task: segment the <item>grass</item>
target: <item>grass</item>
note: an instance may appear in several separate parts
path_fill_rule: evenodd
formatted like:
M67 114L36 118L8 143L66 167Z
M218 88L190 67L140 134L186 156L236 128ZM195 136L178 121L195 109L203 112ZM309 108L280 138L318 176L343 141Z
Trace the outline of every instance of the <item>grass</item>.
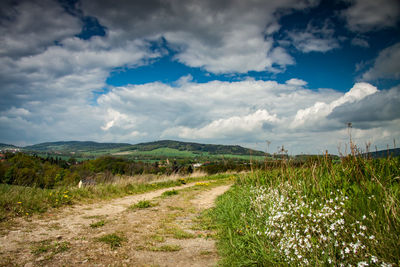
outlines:
M101 227L105 225L105 221L103 220L99 220L101 221L98 221L89 225L91 226L89 227L93 228L97 228Z
M151 238L151 239L157 242L163 242L165 241L165 237L161 235L155 234L149 237Z
M130 206L129 209L134 210L138 209L142 209L149 208L154 206L156 205L147 200L142 200L137 203Z
M152 183L136 183L134 182L126 184L99 184L95 186L79 188L75 187L62 187L54 189L45 189L4 184L0 184L0 221L8 220L13 217L22 216L30 216L34 214L46 212L50 209L87 201L95 201L101 199L109 199L121 197L129 195L138 194L165 188L182 185L182 181L178 180L169 180L167 181ZM224 179L232 175L221 174L216 175L201 177L186 178L184 181L188 183L198 181Z
M173 252L178 251L182 249L182 247L178 245L162 245L164 246L157 247L153 246L149 248L150 251L161 252Z
M186 231L183 230L179 228L175 228L171 229L171 231L174 239L188 239L195 238L195 235Z
M50 252L52 256L53 255L67 251L70 247L70 243L66 241L64 242L57 242L51 243L51 241L49 240L45 240L43 241L37 242L32 248L31 250L32 254L38 255Z
M176 195L179 193L177 190L168 190L170 191L166 191L162 193L162 196L166 197Z
M114 250L117 248L122 246L122 244L126 239L125 237L118 233L112 233L114 234L109 234L103 235L103 236L98 238L97 241L109 244L111 249Z
M341 264L354 266L379 265L383 266L400 264L400 194L400 158L394 158L371 160L358 157L347 157L337 164L326 159L318 162L313 162L301 168L295 168L284 162L279 168L240 176L231 190L218 199L216 208L211 213L218 231L218 246L222 259L221 266L244 266L253 265L266 266L283 265L340 266Z

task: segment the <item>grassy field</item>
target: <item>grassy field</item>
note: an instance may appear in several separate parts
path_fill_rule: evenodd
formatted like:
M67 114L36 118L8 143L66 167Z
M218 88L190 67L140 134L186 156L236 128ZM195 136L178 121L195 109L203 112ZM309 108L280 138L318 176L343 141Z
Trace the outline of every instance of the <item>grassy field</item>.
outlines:
M119 148L113 148L111 149L106 149L91 151L77 151L76 154L71 154L70 152L66 152L62 154L39 152L38 155L45 158L49 155L51 156L60 158L64 160L68 160L69 158L73 157L80 161L97 158L102 156L109 155L121 157L130 159L146 161L150 161L151 162L169 158L170 159L178 158L183 159L197 159L201 161L207 160L222 159L238 159L247 160L262 161L266 158L263 156L240 155L228 154L212 154L208 152L204 152L198 153L191 151L181 150L170 148L158 148L150 151L128 150L129 151Z
M360 158L349 157L343 159L341 163L333 163L329 160L311 163L301 168L294 168L284 163L277 169L240 176L231 190L219 198L212 216L218 230L219 241L218 246L223 259L221 263L225 266L282 266L396 266L400 266L400 158L393 158L377 160L368 160Z
M0 184L0 222L16 216L31 216L31 215L44 212L51 208L58 208L63 206L86 201L95 201L101 199L108 199L122 197L128 195L138 194L158 189L182 185L184 183L199 181L225 179L228 175L223 174L206 176L167 180L161 181L139 182L135 182L131 180L123 179L117 183L113 184L100 184L93 186L79 188L75 186L71 187L62 187L54 189L44 189L33 187L18 186L5 184Z

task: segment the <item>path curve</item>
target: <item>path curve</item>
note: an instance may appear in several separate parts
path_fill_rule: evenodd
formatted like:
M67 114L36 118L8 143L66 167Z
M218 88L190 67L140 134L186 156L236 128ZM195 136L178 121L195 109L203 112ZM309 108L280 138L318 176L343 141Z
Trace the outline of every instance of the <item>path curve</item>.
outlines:
M166 219L172 213L168 208L183 201L184 194L165 199L160 199L160 206L147 210L140 210L136 212L126 213L127 207L141 200L153 200L162 195L163 192L171 190L180 190L194 186L195 182L180 186L161 189L150 192L125 197L93 204L80 204L46 213L46 216L36 216L28 220L20 218L16 220L16 225L0 236L0 259L0 266L12 263L28 267L66 263L84 266L91 265L85 260L80 261L76 259L80 251L75 252L77 246L85 249L89 244L83 237L88 236L94 238L114 229L118 229L125 225L131 228L136 226L138 232L151 233L157 228L154 224L159 224L161 213ZM118 261L120 265L133 266L148 266L147 263L157 266L209 266L213 266L217 263L218 255L215 248L214 240L203 237L201 231L194 231L190 229L194 220L202 210L212 207L217 196L223 194L231 185L222 185L210 188L202 187L200 191L192 190L188 194L190 206L194 207L196 211L188 214L185 218L179 218L174 222L181 230L200 236L195 238L182 239L167 238L164 244L180 246L182 250L175 253L171 252L154 252L128 247L132 244L120 250L123 255L127 251L126 261ZM76 247L66 252L51 256L52 263L45 256L32 255L32 245L47 239L56 242L65 240ZM105 218L112 222L108 228L100 229L98 233L88 226L100 218ZM108 255L109 249L102 247L98 250L85 252L83 256L96 259L98 255ZM104 257L96 266L107 266Z

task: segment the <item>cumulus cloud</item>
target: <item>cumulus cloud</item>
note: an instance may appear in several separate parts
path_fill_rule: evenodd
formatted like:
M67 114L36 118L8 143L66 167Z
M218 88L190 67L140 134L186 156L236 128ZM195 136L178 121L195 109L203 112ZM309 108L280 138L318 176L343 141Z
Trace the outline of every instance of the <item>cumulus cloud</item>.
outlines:
M308 128L313 127L316 131L320 130L318 125L322 125L325 121L324 119L336 108L348 103L353 103L362 99L369 95L373 94L377 92L377 88L367 83L356 83L350 91L344 94L344 95L333 101L328 103L320 101L316 102L313 106L303 109L298 110L294 119L291 125L292 128L297 128L306 127Z
M368 83L358 83L348 92L344 94L333 90L322 89L317 91L307 89L304 81L292 78L283 84L272 81L261 81L249 80L234 82L211 81L200 85L185 77L173 85L169 85L158 82L110 88L110 91L100 96L94 105L88 105L85 99L72 97L54 98L50 101L33 100L25 102L24 108L12 107L0 113L0 129L3 139L13 143L20 144L27 140L34 142L78 139L77 140L113 141L135 143L166 138L211 143L240 144L254 147L255 143L264 144L266 139L273 141L273 145L287 145L293 153L315 153L326 148L335 151L337 143L346 139L344 120L353 119L359 138L367 138L366 132L375 134L376 140L380 140L376 129L386 130L388 138L397 132L394 123L400 119L397 110L398 90L380 91ZM353 117L345 116L353 109L362 111L367 108L365 103L370 103L371 109L376 109L389 99L393 101L390 108L381 116L363 117L369 123L362 127Z
M369 47L369 43L364 39L359 37L356 37L351 40L351 44L354 46L358 46L360 47L367 48Z
M383 78L384 79L400 79L400 42L393 45L382 50L374 61L374 65L367 71L361 76L365 80L374 80Z
M334 30L330 27L328 22L326 21L322 28L313 26L310 22L305 30L296 30L286 33L288 34L288 38L292 40L294 46L299 50L305 53L314 52L326 52L339 47L340 46L338 40L334 36Z
M295 78L293 78L291 79L286 81L285 83L289 85L298 86L303 86L307 85L307 82L303 80Z
M331 113L328 117L333 119L337 119L343 123L347 122L351 122L359 127L367 129L378 123L386 122L400 119L400 86L396 86L389 90L383 91L378 91L363 98L355 103L346 103L333 109Z
M39 53L43 51L48 47L54 45L54 42L59 42L66 38L77 34L81 31L82 25L81 21L77 18L66 13L62 7L57 2L50 0L40 0L35 1L6 1L0 4L4 14L0 19L0 56L5 56L15 58Z
M249 135L253 136L263 130L264 126L269 124L278 122L277 115L270 115L267 110L258 110L253 113L243 116L234 116L227 118L215 120L201 128L180 127L177 129L168 129L164 135L173 134L179 136L180 138L191 139L193 138L198 139L216 139L234 138L238 140L244 139L249 140Z
M122 67L135 68L163 56L167 52L153 42L165 39L168 47L175 51L175 59L189 66L201 67L213 73L247 72L251 70L265 70L276 73L282 71L287 65L294 64L294 60L283 47L277 47L272 35L279 30L279 16L294 9L302 9L315 5L312 1L235 1L228 5L222 1L82 1L78 3L85 14L96 17L107 29L106 36L92 36L88 41L75 37L82 28L80 20L62 9L57 2L20 1L15 4L8 4L7 18L0 21L0 81L2 85L0 103L0 123L1 141L18 144L63 140L88 140L126 142L134 143L165 138L252 146L270 139L277 145L286 144L295 152L318 152L316 149L336 146L337 139L344 135L342 121L353 118L346 115L349 109L364 110L368 98L377 107L388 101L387 111L378 116L358 118L365 126L355 129L360 139L370 134L379 137L379 130L384 130L387 137L399 132L393 124L399 121L397 108L398 90L381 91L369 84L356 84L347 94L329 89L308 89L306 81L296 78L289 79L284 84L273 81L245 80L233 82L212 81L200 84L194 82L191 76L185 76L170 85L158 82L110 88L105 82L112 69ZM293 40L303 52L317 51L324 52L339 46L332 31L327 25L320 29L310 25L306 30L310 38L306 38L299 32L293 32ZM380 59L396 58L397 45L381 52L369 74L372 78L388 75L398 66ZM43 2L47 4L45 16L39 11ZM15 41L19 46L12 46Z
M382 0L378 1L374 0L355 0L353 1L346 1L350 3L350 7L346 9L342 12L342 16L346 19L348 28L353 31L360 32L365 32L373 30L377 30L389 27L394 27L398 23L400 16L400 2L397 0Z
M229 1L229 3L222 1L160 1L156 0L148 1L97 1L83 0L81 6L85 14L98 18L101 24L107 27L110 35L116 43L127 39L144 38L151 39L164 38L169 46L176 51L176 60L192 67L199 67L214 73L245 73L249 71L259 71L266 70L277 72L294 62L293 58L282 48L276 47L271 35L279 29L278 20L282 10L288 10L303 9L315 5L315 1L296 1L292 0L276 1Z

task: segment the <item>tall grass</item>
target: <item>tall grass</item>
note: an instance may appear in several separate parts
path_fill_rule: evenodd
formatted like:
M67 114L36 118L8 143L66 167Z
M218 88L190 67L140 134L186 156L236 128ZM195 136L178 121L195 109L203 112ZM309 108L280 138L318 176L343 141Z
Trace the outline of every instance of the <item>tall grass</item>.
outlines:
M223 264L227 266L236 266L259 265L263 266L278 265L356 265L360 266L373 265L400 265L400 158L393 158L373 160L350 156L345 158L339 163L334 163L328 159L311 162L300 168L291 167L288 163L284 162L276 169L243 175L238 178L234 187L219 199L214 214L218 226L220 239L219 247L223 257Z
M6 220L12 217L19 216L30 216L36 213L42 213L51 208L57 208L66 205L70 205L78 202L87 201L91 201L121 197L128 195L137 194L164 188L182 185L182 178L180 179L166 180L146 182L130 180L130 183L123 181L111 184L107 183L94 186L80 188L74 187L62 187L54 189L44 189L33 187L27 187L4 184L0 184L0 221ZM233 175L222 174L203 177L189 177L183 180L186 182L193 182L198 181L224 179Z

